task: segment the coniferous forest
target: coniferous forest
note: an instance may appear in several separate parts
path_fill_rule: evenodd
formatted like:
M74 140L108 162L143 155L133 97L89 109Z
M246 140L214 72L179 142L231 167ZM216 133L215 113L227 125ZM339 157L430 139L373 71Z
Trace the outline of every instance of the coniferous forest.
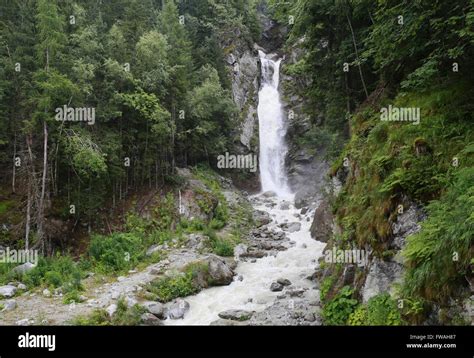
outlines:
M0 5L0 325L220 325L467 326L473 324L474 258L474 4L473 0L1 0Z

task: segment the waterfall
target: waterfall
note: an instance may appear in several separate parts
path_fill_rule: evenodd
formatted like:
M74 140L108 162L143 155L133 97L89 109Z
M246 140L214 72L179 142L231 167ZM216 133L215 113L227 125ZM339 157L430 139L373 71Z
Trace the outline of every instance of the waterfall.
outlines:
M259 163L262 191L273 191L279 196L286 196L291 194L287 181L284 162L287 151L287 147L284 138L286 131L280 95L278 90L279 80L279 72L281 59L274 61L270 59L264 52L259 51L261 66L261 87L258 95L259 97L258 113L259 123L259 140L260 148Z

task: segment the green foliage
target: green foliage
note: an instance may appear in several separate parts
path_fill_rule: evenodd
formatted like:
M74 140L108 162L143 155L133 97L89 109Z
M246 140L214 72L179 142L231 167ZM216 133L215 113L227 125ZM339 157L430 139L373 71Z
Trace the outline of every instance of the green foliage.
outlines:
M407 259L408 270L404 282L404 289L407 296L420 295L429 299L441 302L447 299L470 271L470 261L472 257L472 250L474 239L474 167L458 169L454 174L453 183L439 200L431 202L427 208L429 215L427 220L422 223L422 230L407 239L407 245L403 253Z
M326 299L326 297L330 290L334 282L334 280L332 276L327 276L329 277L325 277L321 284L320 289L320 298L323 303Z
M356 308L357 304L357 300L352 298L353 294L353 290L348 286L344 286L332 299L324 304L322 312L322 316L326 325L342 325L346 324L350 316Z
M177 274L173 276L166 276L152 282L147 286L147 290L153 294L156 295L156 299L162 302L167 302L179 297L183 297L191 295L198 291L193 282L194 274L190 269L189 271L182 273Z
M129 307L123 298L122 298L117 301L117 310L111 318L105 309L96 309L88 316L79 316L74 319L72 323L75 325L84 326L136 326L141 323L141 315L146 312L143 307L136 305Z
M111 325L110 319L108 314L106 310L104 309L96 309L88 316L79 316L75 318L72 322L73 325L82 326L106 326Z
M52 288L57 288L62 287L64 294L73 291L82 290L81 280L83 273L78 264L74 262L70 256L64 256L58 255L55 257L48 258L42 257L39 258L37 266L28 272L20 279L29 287L41 286L42 285Z
M93 237L90 244L89 253L91 259L99 272L110 272L117 273L129 270L136 266L144 254L144 250L141 238L131 233L114 233L108 236L97 235Z
M381 294L370 298L366 305L358 306L356 310L349 316L348 323L350 325L359 325L378 326L382 325L386 326L397 325L401 325L402 323L401 315L398 309L396 301L391 298L389 294Z

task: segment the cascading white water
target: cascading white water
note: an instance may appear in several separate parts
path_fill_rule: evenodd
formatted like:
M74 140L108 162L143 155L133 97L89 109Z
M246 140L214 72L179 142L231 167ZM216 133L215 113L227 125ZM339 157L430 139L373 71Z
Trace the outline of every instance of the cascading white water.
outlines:
M259 140L260 148L259 163L262 191L273 191L279 196L288 196L291 192L288 186L284 165L287 148L284 138L286 131L280 95L278 90L279 80L279 74L281 59L274 61L270 59L263 51L259 51L259 55L261 63L261 88L258 95L259 99L258 111L259 125Z

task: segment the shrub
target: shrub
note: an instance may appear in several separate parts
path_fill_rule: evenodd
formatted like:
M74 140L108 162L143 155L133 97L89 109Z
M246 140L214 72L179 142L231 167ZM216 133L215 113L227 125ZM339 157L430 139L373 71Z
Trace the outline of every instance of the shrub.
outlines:
M23 280L29 286L37 286L44 285L56 288L63 287L63 291L68 292L74 290L81 290L81 279L83 274L79 266L73 260L70 256L58 256L47 258L41 257L38 261L37 266L25 274Z
M351 314L355 309L357 305L357 300L352 298L353 290L348 286L344 286L336 296L325 304L322 311L322 316L325 324L330 325L343 325L347 323L348 319Z
M189 271L188 272L177 274L173 276L166 276L153 281L147 286L147 290L157 297L155 298L161 302L167 302L179 297L183 297L191 295L198 291L193 282L193 272Z
M97 235L92 238L89 251L90 256L99 271L106 272L118 272L128 270L135 267L144 254L144 249L141 238L134 234L130 233L114 233L109 236L105 236Z

